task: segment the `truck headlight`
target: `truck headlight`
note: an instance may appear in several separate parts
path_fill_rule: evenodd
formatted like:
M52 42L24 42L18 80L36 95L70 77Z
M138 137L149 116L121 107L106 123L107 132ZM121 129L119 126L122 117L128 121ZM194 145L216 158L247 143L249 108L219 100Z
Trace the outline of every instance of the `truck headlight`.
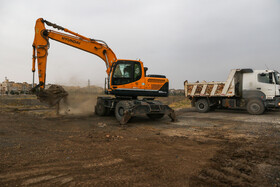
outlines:
M279 101L278 106L280 106L280 102Z

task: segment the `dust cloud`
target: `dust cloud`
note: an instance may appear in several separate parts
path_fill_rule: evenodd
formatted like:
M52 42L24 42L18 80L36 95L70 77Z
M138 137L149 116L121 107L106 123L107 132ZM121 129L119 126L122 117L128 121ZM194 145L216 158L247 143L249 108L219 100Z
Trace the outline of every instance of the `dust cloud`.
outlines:
M63 99L63 101L61 101L59 110L59 114L66 115L89 115L94 113L94 109L96 104L97 96L98 95L90 94L74 93L70 93L66 99Z
M89 115L93 114L95 110L94 110L98 96L103 95L104 91L103 88L97 86L91 85L86 87L72 86L65 86L64 84L63 88L68 92L68 96L60 102L59 113L59 114L64 115Z

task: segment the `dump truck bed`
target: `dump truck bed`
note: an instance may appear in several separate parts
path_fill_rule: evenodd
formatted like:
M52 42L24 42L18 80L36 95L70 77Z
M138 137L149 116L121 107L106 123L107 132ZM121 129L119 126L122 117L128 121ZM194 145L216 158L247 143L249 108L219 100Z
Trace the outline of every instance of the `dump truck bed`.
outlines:
M203 81L203 82L190 83L186 80L184 84L185 94L186 97L230 97L235 96L235 84L234 77L236 73L237 70L231 70L231 71L228 77L227 81L223 82L207 82Z

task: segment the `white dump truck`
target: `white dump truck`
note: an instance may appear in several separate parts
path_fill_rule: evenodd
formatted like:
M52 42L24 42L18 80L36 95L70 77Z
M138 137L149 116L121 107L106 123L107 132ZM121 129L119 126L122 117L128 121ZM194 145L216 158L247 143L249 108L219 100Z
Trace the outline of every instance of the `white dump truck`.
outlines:
M228 108L247 109L248 113L256 115L263 114L266 109L273 108L280 108L280 75L278 71L272 70L263 70L241 69L233 69L230 73L226 82L202 82L190 83L187 81L184 82L185 96L189 98L192 102L192 106L196 107L197 111L202 113L207 112L212 109L219 108Z

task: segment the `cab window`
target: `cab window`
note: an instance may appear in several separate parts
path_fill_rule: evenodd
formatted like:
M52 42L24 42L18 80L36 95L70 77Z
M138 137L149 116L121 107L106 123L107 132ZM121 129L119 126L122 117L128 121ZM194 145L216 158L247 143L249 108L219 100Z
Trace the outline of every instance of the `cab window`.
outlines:
M142 74L141 70L141 66L139 62L136 62L134 66L134 81L136 81L140 79L141 77L141 72Z
M261 73L259 74L258 75L258 82L270 84L271 84L275 83L273 81L273 74L271 73Z
M280 74L277 72L274 73L275 77L276 84L280 85Z
M141 66L139 62L119 62L115 67L113 72L112 79L112 85L118 85L127 84L136 81L140 79L142 74L141 70Z
M132 65L130 64L118 64L115 69L113 76L115 78L132 78Z

